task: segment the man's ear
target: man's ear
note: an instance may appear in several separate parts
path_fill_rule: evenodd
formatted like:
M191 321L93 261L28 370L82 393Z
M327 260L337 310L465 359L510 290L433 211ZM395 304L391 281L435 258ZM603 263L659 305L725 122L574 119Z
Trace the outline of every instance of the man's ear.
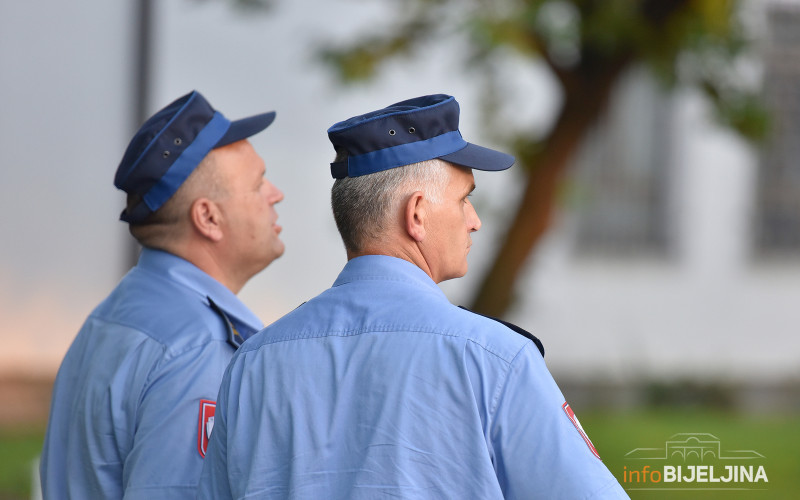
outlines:
M420 242L424 240L426 235L425 222L426 224L426 211L427 201L421 191L415 191L409 198L406 204L404 214L405 218L404 222L406 231L409 236L416 241Z
M191 204L190 213L192 224L198 232L207 238L215 242L219 241L223 238L223 233L221 225L222 219L221 213L216 203L206 198L198 198Z

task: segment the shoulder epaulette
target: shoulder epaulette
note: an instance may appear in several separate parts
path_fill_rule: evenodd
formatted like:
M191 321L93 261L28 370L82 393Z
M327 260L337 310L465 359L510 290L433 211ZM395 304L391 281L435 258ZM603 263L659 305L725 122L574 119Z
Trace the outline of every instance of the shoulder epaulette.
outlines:
M228 317L220 307L209 297L207 297L210 306L223 320L226 327L227 335L227 342L235 348L233 349L238 349L244 341L243 337L241 335L236 329Z
M500 319L473 311L466 308L462 306L457 306L462 309L484 317L498 322L509 328L519 334L527 338L533 342L536 345L543 358L545 354L545 351L542 343L539 339L529 332L518 326Z

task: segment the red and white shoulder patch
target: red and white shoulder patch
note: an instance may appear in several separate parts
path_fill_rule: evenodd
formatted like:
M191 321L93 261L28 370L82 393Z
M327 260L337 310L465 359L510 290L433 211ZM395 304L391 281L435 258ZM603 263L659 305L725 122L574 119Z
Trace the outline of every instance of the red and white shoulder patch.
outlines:
M562 406L562 408L565 412L567 416L572 422L576 429L578 431L590 450L597 458L602 460L593 444L583 429L577 417L574 412L571 408L568 403L565 402Z
M216 402L208 400L200 400L198 432L198 450L201 457L205 457L214 422Z

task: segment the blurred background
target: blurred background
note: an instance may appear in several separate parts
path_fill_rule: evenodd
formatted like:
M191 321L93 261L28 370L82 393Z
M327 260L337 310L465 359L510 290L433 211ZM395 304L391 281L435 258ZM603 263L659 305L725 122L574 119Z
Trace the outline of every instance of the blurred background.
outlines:
M461 104L461 131L467 140L515 153L517 165L503 174L476 173L475 204L484 226L474 237L468 276L441 284L451 301L520 324L543 340L548 365L610 469L621 481L627 451L657 445L676 433L710 432L731 446L760 451L770 480L758 498L787 498L797 491L800 435L800 21L800 0L293 0L146 0L61 2L0 2L0 329L0 499L31 495L30 462L38 453L47 417L51 384L63 356L85 318L135 261L137 249L119 217L125 197L113 187L113 174L131 135L148 115L194 88L231 119L276 109L276 124L251 140L267 163L267 177L287 195L278 208L287 253L247 285L240 296L267 324L331 285L346 260L329 208L331 149L325 131L333 123L407 98L434 93L454 94ZM624 484L634 499L651 495ZM724 491L719 499L757 493ZM672 498L687 492L661 492Z

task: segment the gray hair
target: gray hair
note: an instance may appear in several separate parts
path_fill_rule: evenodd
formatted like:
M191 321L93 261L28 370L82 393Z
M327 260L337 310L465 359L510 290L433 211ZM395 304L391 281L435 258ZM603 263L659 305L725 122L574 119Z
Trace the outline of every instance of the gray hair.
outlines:
M368 242L378 240L390 226L398 208L414 191L422 191L429 202L441 203L444 190L449 180L449 173L446 162L438 159L434 159L357 177L348 177L336 180L331 191L331 204L336 224L347 250L356 253L362 251Z

